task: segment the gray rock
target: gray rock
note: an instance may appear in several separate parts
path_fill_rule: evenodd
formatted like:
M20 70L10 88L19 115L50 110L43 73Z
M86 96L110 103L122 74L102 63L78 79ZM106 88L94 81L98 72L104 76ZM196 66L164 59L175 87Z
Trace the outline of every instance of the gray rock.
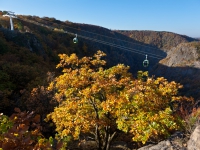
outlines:
M97 145L96 141L89 141L83 140L80 144L80 148L84 150L88 150L97 149Z
M155 145L149 148L149 150L171 150L171 145L169 145L169 141L161 141L161 142L159 142L157 145ZM169 145L169 146L168 145Z
M200 125L198 125L195 129L193 133L191 135L189 140L187 144L187 149L190 150L200 150Z
M160 142L156 145L148 145L137 150L172 150L172 148L171 144L169 140L165 141L162 141Z
M152 144L145 146L138 149L139 150L149 150L150 147L155 146Z

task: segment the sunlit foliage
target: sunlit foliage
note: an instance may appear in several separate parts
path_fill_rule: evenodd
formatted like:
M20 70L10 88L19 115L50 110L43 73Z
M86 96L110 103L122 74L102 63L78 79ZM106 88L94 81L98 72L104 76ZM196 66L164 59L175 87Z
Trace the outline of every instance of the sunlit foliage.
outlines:
M142 142L144 143L149 140L158 140L158 138L168 136L173 131L181 128L182 122L177 116L175 103L184 99L190 100L186 98L176 96L179 88L182 86L174 82L169 82L162 77L155 79L148 77L148 72L140 72L140 79L133 79L131 75L128 71L129 67L127 67L122 64L106 69L102 67L106 62L100 58L106 55L103 52L99 51L92 57L84 57L80 59L74 54L69 56L65 54L59 55L61 60L57 67L58 68L63 68L63 74L57 77L49 86L49 90L55 90L55 99L59 102L59 106L54 109L54 111L47 116L47 120L52 119L56 125L56 129L60 137L72 136L76 139L78 139L81 133L89 133L94 134L99 148L104 149L109 148L110 143L119 130L132 134L134 141Z

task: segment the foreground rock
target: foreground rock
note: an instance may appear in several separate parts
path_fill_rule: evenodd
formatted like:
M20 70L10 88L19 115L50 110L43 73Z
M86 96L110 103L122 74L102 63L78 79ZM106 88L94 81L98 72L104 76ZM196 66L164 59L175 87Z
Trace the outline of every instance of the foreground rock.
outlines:
M198 126L197 126L192 134L191 133L190 139L187 144L188 146L187 145L188 150L200 150L200 125Z
M129 145L125 142L121 141L115 141L111 146L111 150L200 150L200 125L198 125L193 132L190 137L188 135L186 138L182 132L177 132L174 134L168 139L164 141L162 141L157 144L150 144L146 146L142 147L138 149L135 149L134 146L127 146ZM68 147L68 149L66 150L97 150L97 146L95 141L89 141L83 140L82 142L78 143L74 143L72 147Z
M185 141L186 138L184 138L182 133L180 132L178 132L171 136L168 140L159 142L158 144L154 145L148 145L138 149L139 150L200 150L200 125L198 125L193 132L190 137L189 142Z

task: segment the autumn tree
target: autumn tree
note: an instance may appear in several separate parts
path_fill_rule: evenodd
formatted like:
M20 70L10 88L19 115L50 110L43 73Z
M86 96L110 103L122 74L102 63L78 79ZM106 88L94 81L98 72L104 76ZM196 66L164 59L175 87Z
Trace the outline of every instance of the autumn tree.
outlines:
M54 98L59 102L59 106L54 109L54 111L47 116L47 120L51 120L56 124L56 129L61 139L67 136L71 136L75 139L78 139L81 134L89 133L89 134L94 135L98 149L106 150L110 149L111 142L116 135L121 131L131 134L134 141L142 142L144 143L149 140L154 140L160 137L169 135L173 131L181 127L182 121L178 119L173 101L180 101L184 98L176 96L178 90L181 86L174 82L168 82L166 79L162 78L153 79L148 77L147 73L141 73L140 79L137 80L132 78L132 75L128 71L129 67L122 64L117 65L107 69L102 68L107 63L101 59L106 54L100 51L99 51L92 57L84 57L80 59L73 53L69 56L65 54L59 55L61 60L57 67L58 68L62 68L63 74L57 77L49 86L49 90L54 90L55 92ZM142 78L146 76L145 80Z
M53 95L52 93L48 92L44 86L40 86L36 88L33 88L30 94L30 95L27 99L25 103L26 104L26 108L30 111L34 111L35 113L40 115L41 117L41 122L45 117L46 119L46 115L52 111L57 104L57 102L52 99L52 95Z
M46 150L61 149L64 144L63 142L59 141L55 142L55 140L51 137L48 138L50 139L45 139L43 135L42 135L40 131L42 127L41 125L40 127L40 115L35 115L33 111L31 112L21 111L19 108L15 108L15 113L14 113L9 117L6 116L1 113L0 116L0 149L7 150L21 149L26 150L30 150L37 149Z

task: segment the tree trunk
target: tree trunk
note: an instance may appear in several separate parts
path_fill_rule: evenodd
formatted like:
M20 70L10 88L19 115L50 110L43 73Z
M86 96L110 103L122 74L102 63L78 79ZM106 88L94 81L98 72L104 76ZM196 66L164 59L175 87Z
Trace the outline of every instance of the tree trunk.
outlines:
M117 132L116 131L111 135L110 133L109 135L107 143L106 148L105 150L109 150L111 145L111 143Z
M102 148L101 150L109 150L111 145L111 143L117 132L116 130L115 132L111 134L110 131L110 126L106 126L105 129L105 133L102 143L103 141Z
M108 142L109 133L108 128L110 127L106 126L105 129L105 133L103 141L103 145L102 149L105 150L106 150L106 149Z
M100 134L97 123L96 125L95 134L95 141L96 141L98 146L98 150L102 150L102 146Z

